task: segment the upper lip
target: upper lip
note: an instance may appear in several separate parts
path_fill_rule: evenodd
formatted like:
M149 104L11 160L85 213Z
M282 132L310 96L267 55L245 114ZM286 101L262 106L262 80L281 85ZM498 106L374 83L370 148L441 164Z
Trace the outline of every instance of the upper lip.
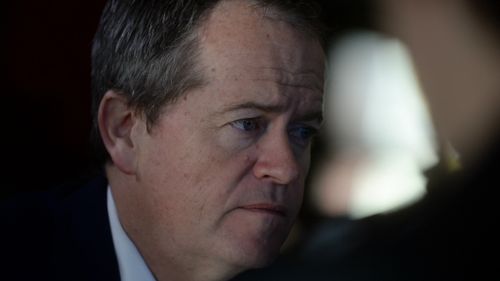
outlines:
M257 203L255 204L250 204L242 206L240 208L249 210L264 211L275 213L281 216L286 216L287 214L287 209L284 205L273 203Z

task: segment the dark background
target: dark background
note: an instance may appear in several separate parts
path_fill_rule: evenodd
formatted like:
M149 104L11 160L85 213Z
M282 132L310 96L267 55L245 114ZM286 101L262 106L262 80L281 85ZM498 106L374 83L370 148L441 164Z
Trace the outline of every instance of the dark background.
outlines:
M90 162L89 145L90 113L90 52L91 42L105 1L23 0L19 1L9 0L2 3L2 45L1 136L2 164L0 197L20 191L41 190L80 176L87 171Z
M0 198L22 191L32 191L43 190L53 186L85 176L92 167L89 138L91 120L90 113L90 52L92 41L105 0L77 1L55 0L8 0L1 3L2 66L1 115L1 181ZM369 26L371 11L369 1L330 0L324 2L326 19L329 23L330 33L337 35L349 29Z

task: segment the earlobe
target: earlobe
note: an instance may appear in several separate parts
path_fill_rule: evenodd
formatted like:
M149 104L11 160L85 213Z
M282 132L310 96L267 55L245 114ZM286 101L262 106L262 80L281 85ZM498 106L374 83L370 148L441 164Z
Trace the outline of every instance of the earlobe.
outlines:
M100 133L104 144L109 154L114 165L122 172L129 175L135 174L136 150L132 136L132 131L133 127L138 120L134 110L129 107L127 99L122 95L110 89L103 97L100 104L98 114L98 124Z

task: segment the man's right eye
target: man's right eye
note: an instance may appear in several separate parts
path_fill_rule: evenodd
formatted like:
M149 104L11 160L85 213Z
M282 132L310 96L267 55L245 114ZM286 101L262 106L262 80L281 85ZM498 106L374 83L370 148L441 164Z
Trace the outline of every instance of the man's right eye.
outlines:
M260 120L257 118L250 118L248 119L243 119L237 120L232 122L231 125L237 129L247 132L253 132L258 131L262 129L262 125Z

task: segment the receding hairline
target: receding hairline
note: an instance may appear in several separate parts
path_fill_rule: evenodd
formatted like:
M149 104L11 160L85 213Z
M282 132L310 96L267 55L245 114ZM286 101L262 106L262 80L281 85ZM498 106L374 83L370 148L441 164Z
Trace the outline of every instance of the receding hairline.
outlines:
M213 8L200 18L198 28L206 26L208 19L210 18L228 3L239 2L247 7L250 12L254 12L255 14L260 16L264 19L275 21L280 21L286 23L293 28L302 33L320 41L321 41L321 30L315 26L313 19L308 19L303 15L292 10L285 10L286 7L282 7L277 3L271 1L259 0L221 0L215 4ZM315 20L319 22L319 19Z
M208 11L201 16L196 26L184 39L185 40L191 38L194 44L194 48L197 48L198 52L202 52L203 46L205 44L204 39L208 38L208 30L214 19L216 20L220 17L223 17L223 13L218 15L221 9L225 8L228 3L233 3L238 2L244 5L250 13L265 20L282 22L284 23L294 30L314 41L317 41L321 47L323 52L325 53L324 45L322 43L321 35L319 30L315 30L314 25L306 19L300 17L300 15L294 15L293 12L288 12L283 10L277 5L265 1L253 0L222 0L217 3ZM195 67L199 72L197 73L203 75L207 73L208 69L204 69L202 62L198 56L195 61Z
M246 7L249 12L265 20L276 21L283 22L295 30L302 34L320 42L321 40L320 34L314 32L313 24L308 24L308 20L301 18L299 14L293 19L293 12L288 12L284 10L277 4L260 0L220 0L211 7L202 13L190 32L188 32L177 41L175 49L186 47L187 48L192 48L196 55L188 59L192 61L191 69L187 75L188 79L199 81L196 84L184 89L178 96L160 107L157 116L162 115L167 109L169 104L175 104L178 100L186 95L194 89L202 87L208 84L209 80L207 76L209 69L203 62L201 58L204 41L203 40L211 21L217 13L227 5L231 3L240 3ZM153 118L150 123L149 128L153 128L156 118ZM143 110L138 108L140 113ZM301 23L294 22L300 20Z

